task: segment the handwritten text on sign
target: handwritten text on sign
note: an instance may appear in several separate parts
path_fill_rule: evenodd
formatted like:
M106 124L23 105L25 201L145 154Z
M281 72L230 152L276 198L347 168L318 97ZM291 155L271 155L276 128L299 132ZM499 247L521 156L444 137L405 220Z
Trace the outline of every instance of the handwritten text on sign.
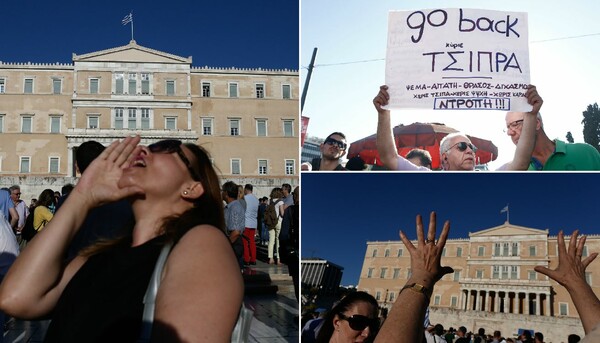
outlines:
M527 21L527 13L464 9L434 9L415 11L393 11L389 13L387 54L386 59L386 83L389 87L390 101L388 109L423 108L439 110L478 110L531 111L524 95L530 82Z

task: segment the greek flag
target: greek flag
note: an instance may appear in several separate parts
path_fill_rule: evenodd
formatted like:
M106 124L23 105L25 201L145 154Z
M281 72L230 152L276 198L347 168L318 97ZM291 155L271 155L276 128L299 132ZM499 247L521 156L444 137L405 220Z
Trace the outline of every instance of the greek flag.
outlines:
M132 13L129 13L129 14L125 16L122 20L122 24L125 25L131 22L132 22Z
M508 212L508 209L509 211L508 205L504 207L500 212L501 213Z

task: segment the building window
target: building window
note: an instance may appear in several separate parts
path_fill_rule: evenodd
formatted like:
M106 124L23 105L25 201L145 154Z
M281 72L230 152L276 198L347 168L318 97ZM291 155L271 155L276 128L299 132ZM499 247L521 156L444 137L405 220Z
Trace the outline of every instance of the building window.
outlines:
M50 157L49 160L49 173L54 174L59 173L59 157Z
M61 118L58 116L50 116L50 133L60 133L61 125Z
M24 133L31 133L32 131L32 121L33 117L29 116L23 116L21 119L21 132Z
M115 94L123 94L124 90L124 74L122 73L115 73Z
M518 244L517 242L513 242L512 245L512 256L518 256Z
M389 293L389 300L390 302L394 302L395 298L395 294L396 293L393 292Z
M291 99L291 85L282 85L282 98L285 99Z
M444 247L442 251L442 252L441 256L444 257L446 256L446 247Z
M536 276L537 272L531 270L529 271L528 272L528 280L536 280L537 278Z
M377 251L378 253L377 249L374 249L372 253L372 257L376 257L377 255Z
M267 169L268 165L267 164L267 160L258 160L258 167L259 175L266 175L267 173Z
M500 277L500 267L498 266L493 266L493 274L492 278L495 279L499 279Z
M265 95L265 85L261 83L257 83L256 85L255 83L256 93L256 98L263 99Z
M115 129L122 129L123 127L123 108L116 108L115 111Z
M92 129L98 129L99 127L99 117L97 116L88 116L88 119L87 128Z
M407 271L407 279L408 279L412 276L412 272L411 268L408 268Z
M167 80L166 83L166 95L171 96L175 95L175 81L173 80Z
M494 248L494 256L500 256L500 243L495 243Z
M585 277L586 283L591 286L592 286L592 276L591 272L585 272Z
M382 300L381 299L381 293L382 292L378 291L376 293L375 299L378 301Z
M503 243L503 256L509 256L509 243Z
M3 114L1 114L0 117L0 133L4 132L3 129L4 123L4 119L5 115Z
M480 269L476 270L476 278L478 279L482 279L483 277L484 271Z
M136 128L137 120L137 109L135 108L129 108L128 111L128 129L134 129Z
M451 299L451 308L456 308L457 306L458 298L456 296L452 296Z
M30 171L30 157L26 156L28 157L20 157L20 167L19 172L22 173L29 173Z
M257 136L262 137L266 137L267 135L267 120L265 119L256 119L256 124Z
M202 82L201 84L202 92L202 96L205 97L210 97L211 95L211 83L209 82Z
M509 270L508 266L502 266L502 279L508 279L509 277L508 268Z
M559 303L559 315L564 316L568 316L568 303Z
M147 73L142 73L141 76L141 93L145 95L151 94L150 93L150 75Z
M208 136L212 135L213 133L213 118L202 118L202 134Z
M241 173L241 163L240 159L231 159L231 174L236 175L242 174Z
M460 281L460 271L455 271L454 274L454 279L452 279L456 282Z
M584 245L583 249L582 250L582 257L587 257L588 255L588 251L587 246Z
M483 246L479 246L478 249L478 257L480 257L484 256L485 252L485 247Z
M239 136L240 134L240 120L238 119L230 119L229 121L230 131L230 135L233 136Z
M178 118L174 117L165 117L165 130L176 130L177 126L176 119Z
M150 129L150 109L148 108L142 108L141 111L141 129L145 130Z
M97 78L93 78L89 79L89 90L90 94L98 94L99 92L99 79Z
M434 300L434 305L439 306L441 302L441 296L439 295L435 295Z
M393 273L393 279L398 279L400 274L400 270L402 269L398 268L394 268Z
M128 94L133 95L137 94L136 93L137 83L136 85L137 76L135 73L132 73L128 74Z
M530 256L536 256L536 246L530 246L529 248L529 252Z
M457 250L457 257L462 257L462 247L458 247Z
M292 120L284 120L283 123L283 133L285 137L292 137L294 136L293 125L294 121Z
M518 267L516 266L511 266L511 279L515 279L514 280L518 279Z
M398 250L397 257L402 257L403 255L403 249L399 248Z
M230 82L229 85L229 97L232 98L237 98L238 96L238 83Z
M385 278L387 270L387 268L381 268L380 274L380 278L383 278L381 279Z
M24 93L29 94L33 93L34 80L31 78L27 78L25 79L24 80Z
M4 78L0 78L0 93L5 93L6 81Z
M384 257L389 257L390 253L390 250L388 249L386 249L384 253Z
M62 80L60 79L53 79L53 94L61 94L62 92Z
M370 268L368 269L367 278L372 278L372 273L373 275L374 268Z
M294 175L295 173L295 160L285 160L285 174L288 175Z

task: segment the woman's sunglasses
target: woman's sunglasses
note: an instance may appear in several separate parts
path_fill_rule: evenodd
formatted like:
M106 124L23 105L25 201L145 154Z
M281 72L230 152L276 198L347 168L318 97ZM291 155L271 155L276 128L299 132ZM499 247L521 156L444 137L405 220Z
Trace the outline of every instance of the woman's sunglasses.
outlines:
M372 330L378 329L379 325L379 320L375 318L370 318L362 315L358 315L346 316L341 313L337 315L341 318L340 319L348 321L350 328L356 331L362 331L368 326Z
M163 154L177 153L186 166L194 180L200 181L200 178L194 170L189 160L186 156L181 147L182 142L178 140L163 140L156 143L149 145L148 148L152 153L165 153Z

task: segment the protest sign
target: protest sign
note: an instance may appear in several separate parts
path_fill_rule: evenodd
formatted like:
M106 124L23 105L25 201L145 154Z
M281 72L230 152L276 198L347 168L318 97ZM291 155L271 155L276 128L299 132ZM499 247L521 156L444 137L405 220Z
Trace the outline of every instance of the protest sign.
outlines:
M531 107L524 96L530 80L528 45L527 13L469 9L436 9L413 11L393 11L389 13L386 65L386 83L390 97L388 109L422 108L438 110L477 110L530 111Z

